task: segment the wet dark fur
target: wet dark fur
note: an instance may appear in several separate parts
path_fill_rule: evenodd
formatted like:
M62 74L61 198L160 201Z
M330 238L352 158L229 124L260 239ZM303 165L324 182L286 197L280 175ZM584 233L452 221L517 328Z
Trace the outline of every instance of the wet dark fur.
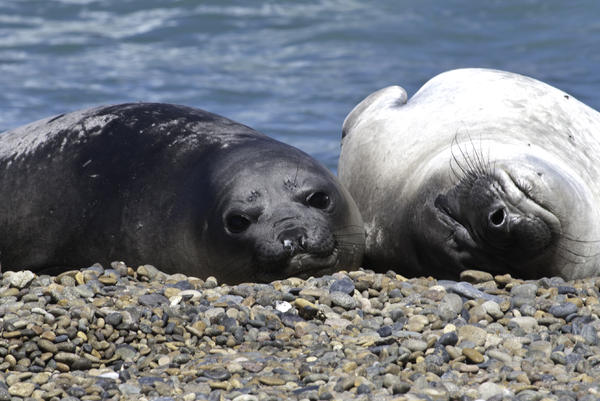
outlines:
M338 252L337 265L317 266L306 275L328 270L357 268L365 245L362 221L354 203L329 170L301 151L228 119L202 110L176 105L148 103L133 103L79 111L37 122L2 134L0 140L0 249L3 268L54 272L85 267L95 262L106 264L120 259L134 266L148 262L170 273L178 272L201 277L213 275L222 281L233 283L245 280L272 280L285 277L289 261L298 254L321 256ZM254 236L235 236L224 229L223 207L227 206L232 189L238 191L239 204L259 193L265 195L253 225L265 224ZM330 191L339 208L329 213L311 208L306 198L314 190ZM269 219L277 212L280 219L291 213L296 219L286 233L279 233ZM296 241L298 235L307 237L292 251L284 247L281 241ZM242 172L245 179L237 179Z

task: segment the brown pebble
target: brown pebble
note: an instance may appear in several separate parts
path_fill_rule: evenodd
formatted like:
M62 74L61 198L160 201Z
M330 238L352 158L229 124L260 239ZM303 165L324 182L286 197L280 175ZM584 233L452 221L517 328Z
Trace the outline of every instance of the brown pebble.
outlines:
M224 381L222 382L210 382L208 383L211 389L216 390L220 389L221 390L231 391L231 386L228 382Z
M48 372L41 372L32 377L31 382L40 385L47 383L52 373Z
M114 275L110 274L108 275L104 275L99 277L98 280L99 281L103 284L108 285L113 285L117 283L117 279Z
M477 270L465 270L460 273L460 280L475 284L481 283L494 280L494 277L488 272L481 271Z
M355 371L356 370L358 366L356 362L352 361L348 361L350 362L347 362L343 365L342 370L347 373L351 373Z
M37 325L34 325L30 327L33 332L39 336L44 332L42 328L43 327L41 327Z
M502 275L498 275L494 276L494 280L501 286L503 286L507 284L512 281L512 278L510 274L506 274Z
M539 390L539 387L533 385L527 384L522 384L514 387L514 393L517 394L520 392L527 390L535 390L533 391Z
M3 332L2 336L7 339L9 339L19 337L21 336L22 332L18 330L16 331L11 331Z
M19 293L20 292L19 289L11 287L0 293L0 297L4 298L7 297L14 296L16 297Z
M68 372L70 371L70 367L66 364L61 362L56 362L56 367L59 371L64 372Z
M180 289L172 287L167 287L166 289L165 287L164 293L165 297L170 298L179 294L181 291Z
M10 395L23 398L29 397L33 392L35 388L35 383L20 382L16 383L8 388L8 391Z
M54 353L58 352L58 347L53 342L48 340L44 338L42 338L38 340L37 344L39 348L43 351L49 352L54 354Z
M258 379L260 383L270 386L275 386L284 385L286 382L280 378L273 376L262 376L258 378Z
M316 318L320 318L323 313L318 306L302 298L296 298L294 304L298 310L298 314L305 319L310 320Z
M84 285L86 281L84 275L81 271L78 271L75 275L75 279L78 285Z
M476 365L471 365L460 362L454 365L454 368L459 370L460 372L467 373L476 373L479 371L479 367Z
M12 367L16 366L17 361L16 360L14 356L9 354L4 358L5 362L10 363L8 364Z
M198 321L190 325L186 326L187 331L188 331L192 334L200 338L204 335L204 332L207 326L206 325L203 321Z
M580 308L583 306L583 302L581 298L573 297L567 298L566 302L570 302L574 304L579 308Z
M16 383L23 381L25 381L33 376L33 373L29 372L22 372L24 373L19 373L11 374L5 379L8 386L11 386Z
M469 362L471 362L477 364L484 362L484 358L482 354L476 350L472 348L464 348L462 352Z

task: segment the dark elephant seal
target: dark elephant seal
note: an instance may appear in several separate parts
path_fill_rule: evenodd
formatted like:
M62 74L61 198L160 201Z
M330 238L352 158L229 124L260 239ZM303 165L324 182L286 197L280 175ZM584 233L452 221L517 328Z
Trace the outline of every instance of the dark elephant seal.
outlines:
M266 281L293 276L303 277L358 267L365 242L362 220L353 200L330 172L307 154L228 119L198 109L168 104L135 103L89 109L42 120L0 135L0 248L3 267L33 269L80 268L95 262L123 260L132 265L151 263L169 273L178 272L200 277L213 275L223 282Z
M456 278L460 271L474 268L526 278L559 275L567 279L597 275L600 268L600 114L562 91L534 79L503 71L480 69L461 69L440 74L429 81L408 101L406 91L396 86L385 88L367 97L346 118L343 129L343 144L339 165L339 175L358 205L366 225L365 266L379 269L396 268L407 274Z

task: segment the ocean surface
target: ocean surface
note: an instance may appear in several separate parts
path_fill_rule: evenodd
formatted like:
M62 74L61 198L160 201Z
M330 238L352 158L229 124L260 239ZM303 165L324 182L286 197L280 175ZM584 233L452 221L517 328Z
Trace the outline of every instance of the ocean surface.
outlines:
M368 94L387 85L400 84L412 95L426 80L443 71L461 67L490 67L526 74L558 87L591 106L600 110L600 1L521 0L517 1L399 0L226 1L160 0L1 0L0 5L0 132L41 118L94 105L134 101L170 102L197 107L229 117L307 151L335 171L337 163L341 125L347 113Z

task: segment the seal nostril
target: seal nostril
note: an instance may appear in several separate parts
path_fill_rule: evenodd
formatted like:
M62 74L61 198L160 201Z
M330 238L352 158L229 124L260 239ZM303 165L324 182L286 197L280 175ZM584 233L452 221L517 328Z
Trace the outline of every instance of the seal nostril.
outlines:
M504 223L506 215L504 208L500 208L495 211L489 215L489 221L495 226L500 226Z
M303 236L302 235L299 239L298 243L299 243L301 249L306 250L306 244L307 246L306 238Z
M282 241L283 247L288 251L293 251L294 248L292 240L286 239Z

